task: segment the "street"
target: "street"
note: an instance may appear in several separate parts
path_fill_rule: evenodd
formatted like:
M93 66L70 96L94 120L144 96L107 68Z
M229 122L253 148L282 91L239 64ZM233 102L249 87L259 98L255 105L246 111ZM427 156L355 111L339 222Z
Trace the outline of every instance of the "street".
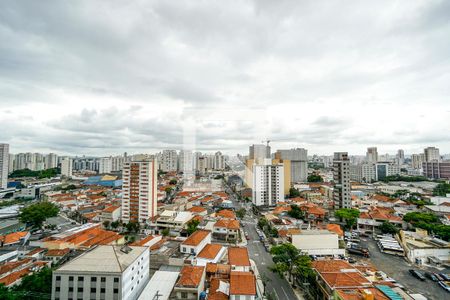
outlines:
M237 211L241 207L247 208L247 213L241 223L244 224L243 230L248 233L250 239L247 246L250 258L255 262L261 276L265 276L268 280L266 288L266 294L273 293L276 299L283 300L287 299L292 300L298 299L291 286L286 279L282 278L277 274L268 269L273 263L271 255L266 250L261 242L260 243L259 237L256 231L257 221L250 209L236 200L235 195L228 191Z
M370 260L375 266L375 267L384 272L389 276L393 278L399 283L406 287L407 289L416 293L421 293L429 299L435 299L437 300L449 298L449 294L435 282L428 279L425 281L421 281L409 274L408 269L414 269L423 271L440 272L448 273L448 270L440 271L436 269L432 269L428 268L427 270L421 269L407 262L405 258L382 253L376 244L376 242L371 239L369 239L363 243L369 250L371 255Z

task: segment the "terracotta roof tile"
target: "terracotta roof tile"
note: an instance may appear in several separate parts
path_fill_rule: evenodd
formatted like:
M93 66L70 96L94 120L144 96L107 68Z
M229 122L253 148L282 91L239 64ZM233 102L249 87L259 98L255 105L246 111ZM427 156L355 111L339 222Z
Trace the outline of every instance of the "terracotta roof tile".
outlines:
M240 224L238 220L223 219L219 219L214 225L214 227L220 227L224 228L237 230L240 228Z
M229 247L228 250L228 256L229 264L233 266L250 266L250 262L247 248L233 247Z
M201 251L197 256L197 257L201 258L210 259L214 259L219 253L223 247L222 245L216 244L207 244Z
M52 249L48 250L46 254L44 255L47 256L58 257L63 256L69 253L70 251L69 247L64 249Z
M182 244L185 245L196 246L202 241L209 235L211 234L211 231L207 230L197 230L188 237Z
M256 280L254 274L250 272L240 272L232 271L230 277L230 295L256 295Z
M206 268L202 266L194 266L186 265L181 269L180 276L180 277L176 285L176 286L181 287L197 287L199 286Z

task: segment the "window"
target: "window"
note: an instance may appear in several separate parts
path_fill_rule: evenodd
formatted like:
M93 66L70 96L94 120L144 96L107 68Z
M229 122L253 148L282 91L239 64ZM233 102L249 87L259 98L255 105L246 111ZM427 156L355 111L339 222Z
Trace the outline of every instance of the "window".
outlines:
M83 287L78 287L77 290L79 292L83 292Z
M96 282L97 281L97 277L91 277L91 282Z
M118 290L119 292L118 288L114 288L113 290L114 294L118 294Z
M55 286L55 291L58 292L60 291L60 287L58 285L56 288Z
M69 287L68 291L71 292L73 292L73 287Z
M119 282L119 278L117 277L115 277L114 280L115 283L118 283Z
M106 278L105 277L101 277L101 282L106 282Z
M69 281L73 281L74 279L74 277L73 276L69 276Z
M60 281L61 280L61 276L57 275L59 276L56 276L56 281Z
M81 282L85 281L84 280L84 277L78 277L78 281Z
M187 298L187 292L181 292L181 298Z
M92 293L96 293L96 288L91 288L90 291Z
M101 291L99 292L104 293L106 292L106 289L105 288L101 288Z

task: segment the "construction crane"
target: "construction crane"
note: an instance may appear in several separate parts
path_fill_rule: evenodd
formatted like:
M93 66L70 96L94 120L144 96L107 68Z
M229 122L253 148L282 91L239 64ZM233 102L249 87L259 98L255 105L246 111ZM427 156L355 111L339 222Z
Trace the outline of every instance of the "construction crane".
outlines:
M285 141L290 139L274 139L270 140L269 139L261 141L261 143L266 143L266 146L269 146L270 143L276 141Z

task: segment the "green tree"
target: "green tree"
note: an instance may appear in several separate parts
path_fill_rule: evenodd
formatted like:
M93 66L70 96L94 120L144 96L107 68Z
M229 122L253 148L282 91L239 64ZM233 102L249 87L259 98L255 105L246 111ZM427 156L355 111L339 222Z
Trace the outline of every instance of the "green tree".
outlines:
M273 272L277 273L282 277L286 271L291 279L293 275L301 278L309 278L314 274L311 268L311 261L309 256L301 255L299 250L293 245L289 243L285 243L277 246L272 247L270 251L273 257L274 265L270 268Z
M127 223L125 227L128 232L133 232L137 233L139 231L140 227L139 223L135 222L131 222Z
M171 179L169 182L170 185L176 185L177 184L177 180L175 179Z
M161 233L163 236L168 236L170 232L171 231L167 228L166 228L162 230Z
M414 224L415 223L422 222L429 223L429 224L438 222L439 220L437 216L431 213L413 212L409 212L411 213L407 213L403 218L404 221L407 222Z
M169 195L173 189L172 187L166 187L165 189L166 195Z
M263 230L264 230L265 227L268 226L268 221L264 218L260 218L258 221L258 227Z
M300 196L300 192L296 189L294 188L290 188L289 191L289 198L293 198L298 197Z
M450 184L448 183L440 183L434 188L433 193L434 196L446 196L446 194L450 194Z
M197 231L198 227L198 226L200 223L200 221L195 219L191 219L187 224L187 231L188 235L190 235L196 231Z
M110 224L111 225L109 220L105 220L103 223L104 228L109 228Z
M27 276L23 277L20 284L13 289L19 291L24 291L40 293L51 294L52 278L52 271L49 267L45 267L39 271Z
M396 234L398 231L397 227L391 223L387 221L384 221L379 227L380 230L384 233L392 234Z
M359 210L355 209L347 208L344 208L340 209L335 212L335 216L339 218L344 220L346 223L345 227L348 229L352 229L354 225L355 225L360 213Z
M243 219L244 218L246 214L246 210L243 208L240 209L236 211L236 215L239 219Z
M36 227L41 228L43 223L47 218L57 216L59 209L57 206L49 202L46 201L30 205L22 210L19 216L20 221L24 223L29 224Z
M292 206L291 204L291 209L292 210L288 211L288 215L293 218L298 219L304 219L304 212L300 209L298 205L294 204Z
M112 229L117 229L119 227L120 223L119 221L112 221L110 225Z
M323 178L320 175L316 174L312 174L308 176L307 179L308 182L323 182Z

